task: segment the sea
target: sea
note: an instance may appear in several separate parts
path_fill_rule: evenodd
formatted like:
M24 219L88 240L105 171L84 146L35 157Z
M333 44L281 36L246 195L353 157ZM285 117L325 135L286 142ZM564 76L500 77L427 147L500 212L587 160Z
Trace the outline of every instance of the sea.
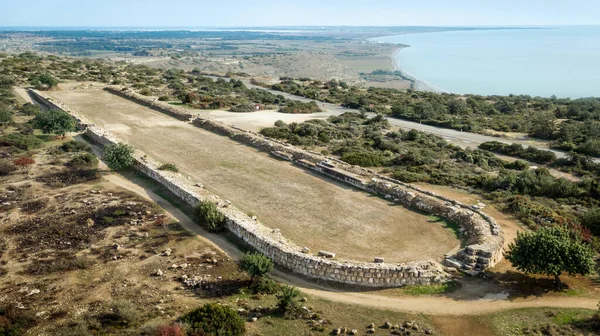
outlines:
M408 75L440 91L464 94L497 95L522 94L546 97L552 96L576 98L600 96L600 26L562 26L558 27L520 27L508 29L494 29L411 34L380 37L372 39L373 41L409 45L395 54L397 67Z

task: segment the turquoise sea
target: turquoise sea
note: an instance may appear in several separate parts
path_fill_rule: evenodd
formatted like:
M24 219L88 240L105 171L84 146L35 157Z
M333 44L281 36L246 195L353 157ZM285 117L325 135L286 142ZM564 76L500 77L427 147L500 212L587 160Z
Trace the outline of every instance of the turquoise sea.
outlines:
M374 41L411 45L396 54L398 67L406 73L442 91L488 95L528 94L534 96L583 97L600 96L600 26L568 26L534 29L480 30L399 35L375 38Z

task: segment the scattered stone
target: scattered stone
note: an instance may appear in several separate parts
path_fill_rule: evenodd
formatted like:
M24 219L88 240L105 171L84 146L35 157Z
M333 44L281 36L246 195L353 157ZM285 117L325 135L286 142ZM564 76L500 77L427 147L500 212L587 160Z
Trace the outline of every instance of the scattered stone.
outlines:
M36 295L34 294L39 294L41 291L38 289L33 289L27 294L27 296Z
M310 249L307 247L303 247L302 249L302 253L305 253L306 254L310 253Z
M256 221L257 220L257 216L253 215L251 218L252 220Z
M255 322L259 319L255 316L251 318L251 322Z
M336 328L335 330L334 328L331 334L334 335L340 335L341 333L341 328Z
M335 253L327 251L319 251L318 253L318 257L319 256L327 258L335 258Z
M368 334L374 334L375 332L375 328L369 328L367 331Z
M379 257L375 257L374 259L374 263L384 263L384 258Z
M354 329L353 329L349 331L348 334L349 335L358 335L358 330Z
M383 326L383 328L390 329L392 328L392 326L391 322L387 321L386 321Z
M300 300L300 302L306 303L308 300L306 297L302 297Z
M172 252L173 251L169 248L168 248L164 251L163 251L162 255L165 256L170 256Z
M164 272L161 270L159 269L155 271L155 273L154 271L152 275L157 276L159 277L164 275Z
M424 330L425 334L429 335L433 335L433 330L428 328Z
M89 227L91 227L95 225L95 223L93 219L89 218L86 221L86 225Z
M373 323L372 323L368 325L367 328L375 328L375 324Z
M112 249L116 250L120 249L120 245L116 243L112 245Z

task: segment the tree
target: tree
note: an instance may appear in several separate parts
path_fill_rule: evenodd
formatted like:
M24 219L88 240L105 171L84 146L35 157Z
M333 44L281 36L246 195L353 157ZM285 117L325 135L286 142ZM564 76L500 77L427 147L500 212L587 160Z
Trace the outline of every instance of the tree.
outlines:
M111 144L105 147L103 153L103 157L106 162L108 166L114 170L122 170L131 167L133 164L135 159L133 155L134 151L134 148L127 144L120 143L116 144Z
M577 233L562 226L552 226L550 227L543 227L534 232L518 232L517 236L514 242L510 244L505 256L517 269L526 273L541 274L554 277L557 288L561 288L560 276L564 271L571 275L579 274L584 275L590 274L594 268L594 253L591 247L581 241L581 237Z
M257 278L262 277L272 270L274 265L271 259L259 253L246 253L240 263L240 268L245 271L253 278Z
M236 311L229 307L214 303L210 303L203 306L181 317L180 321L189 325L192 335L228 336L240 336L245 334L245 324L243 319L238 315Z
M531 115L531 123L530 130L529 134L533 137L544 139L553 139L556 128L555 120L556 118L553 112L547 111L539 111Z
M43 112L37 113L35 117L32 122L35 128L39 128L43 133L50 134L57 134L64 138L65 133L77 130L76 129L75 124L75 119L70 115L66 112L61 110L51 110Z
M41 73L31 79L31 84L37 88L40 89L44 88L51 89L57 86L59 82L57 79L48 73Z
M224 227L225 223L225 216L219 212L215 203L211 201L206 200L201 202L194 208L194 218L197 223L205 227L208 231L215 232L221 231Z

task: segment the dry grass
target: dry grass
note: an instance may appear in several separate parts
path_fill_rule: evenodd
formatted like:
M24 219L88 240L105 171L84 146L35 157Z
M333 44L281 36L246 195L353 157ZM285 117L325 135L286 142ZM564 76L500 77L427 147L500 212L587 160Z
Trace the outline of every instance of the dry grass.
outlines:
M248 213L252 212L269 227L280 229L283 236L302 246L307 246L314 251L327 250L335 252L342 258L370 261L375 257L383 257L392 262L426 259L438 259L459 245L458 241L452 232L434 223L430 223L428 217L370 195L316 176L287 162L283 162L226 138L179 121L98 89L83 90L52 91L52 95L84 115L94 123L107 129L157 160L176 164L183 175L190 177L189 183L201 182L211 191Z

